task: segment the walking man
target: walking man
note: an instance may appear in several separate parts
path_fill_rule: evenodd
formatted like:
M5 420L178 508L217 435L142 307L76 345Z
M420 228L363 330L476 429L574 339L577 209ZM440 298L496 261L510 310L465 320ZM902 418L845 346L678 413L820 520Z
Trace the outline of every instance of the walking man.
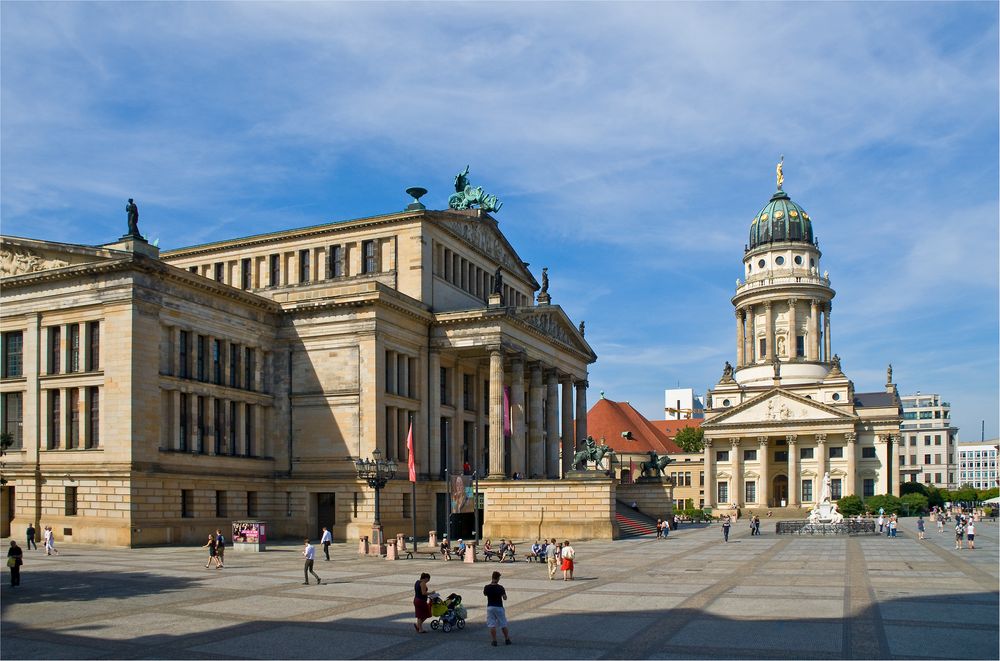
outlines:
M965 532L969 550L974 550L975 548L974 542L975 538L975 528L973 519L969 517Z
M326 561L330 561L330 557L329 548L332 542L332 534L326 526L322 528L323 531L321 539L321 544L322 542Z
M545 553L548 571L549 580L553 580L558 567L557 562L557 553L558 551L555 538L552 538L551 543L546 546Z
M36 531L33 525L30 521L26 530L26 537L27 543L25 548L30 551L33 545L36 551L37 549L37 545L35 541L35 537Z
M500 627L505 638L505 644L510 646L511 642L503 601L507 599L506 590L498 583L502 573L498 571L493 571L491 583L484 587L483 593L487 598L486 624L490 631L491 641L491 646L497 646L496 629Z
M51 526L46 526L44 530L43 539L43 544L46 551L46 555L59 554L59 552L54 545L54 534Z
M731 521L729 516L724 516L722 523L722 529L724 537L724 542L728 543L728 539L731 525Z
M221 569L224 565L224 557L226 544L226 540L220 529L216 529L216 554L218 566Z
M304 539L305 547L303 551L303 555L305 559L304 568L304 585L309 585L309 574L311 573L316 579L317 585L321 583L321 578L313 571L315 550L308 539Z
M918 539L923 540L925 539L925 523L922 515L919 515L917 522Z

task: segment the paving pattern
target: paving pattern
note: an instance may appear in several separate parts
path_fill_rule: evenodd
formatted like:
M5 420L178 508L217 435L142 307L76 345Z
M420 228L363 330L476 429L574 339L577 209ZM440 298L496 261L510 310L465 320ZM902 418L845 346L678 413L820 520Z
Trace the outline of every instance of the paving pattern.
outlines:
M304 586L298 546L280 545L260 555L229 552L225 570L204 570L205 552L197 548L106 550L63 544L60 557L28 551L19 589L11 589L6 575L0 596L0 657L7 659L111 658L140 659L236 658L325 659L476 659L873 658L998 658L999 584L997 524L977 525L977 550L954 551L952 534L930 531L926 541L916 540L914 519L907 519L900 538L820 538L776 537L771 530L752 538L741 521L725 545L718 525L683 528L662 541L651 539L576 543L579 566L573 582L548 581L544 565L522 562L508 564L405 560L395 562L357 557L353 545L335 544L333 562L316 561L323 584ZM470 613L465 631L416 635L412 625L412 585L421 571L429 571L434 590L462 593ZM498 566L503 574L514 646L491 648L488 643L482 587Z

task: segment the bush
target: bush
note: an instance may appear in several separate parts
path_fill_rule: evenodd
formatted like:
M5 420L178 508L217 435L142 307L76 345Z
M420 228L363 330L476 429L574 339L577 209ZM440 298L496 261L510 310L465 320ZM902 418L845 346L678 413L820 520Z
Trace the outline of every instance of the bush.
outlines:
M991 499L1000 496L1000 487L994 487L994 488L983 490L978 490L978 500L983 501Z
M910 493L901 497L901 501L903 505L907 506L909 514L916 514L926 512L928 509L928 500L926 496L918 493Z
M856 495L849 495L843 497L837 501L838 508L841 514L845 516L854 516L864 511L864 506L861 498Z
M898 514L902 508L902 503L900 499L891 495L875 495L864 500L864 505L867 511L877 515L880 508L884 509L884 514L889 514L894 513Z
M929 496L928 490L929 489L922 484L917 482L903 482L900 487L900 495L903 496L914 493L922 495L926 497Z
M694 522L712 521L712 516L708 514L703 510L698 508L688 508L679 512L680 515L689 519Z
M943 507L945 500L943 492L933 485L929 485L926 489L926 493L928 500L928 504L931 506Z

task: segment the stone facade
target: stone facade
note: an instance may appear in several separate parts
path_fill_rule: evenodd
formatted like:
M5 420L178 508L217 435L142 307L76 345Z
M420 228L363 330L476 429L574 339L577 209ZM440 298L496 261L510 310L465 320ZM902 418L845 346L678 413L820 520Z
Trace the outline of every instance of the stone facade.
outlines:
M484 539L500 539L531 540L555 537L561 541L565 539L610 539L618 535L614 517L616 485L612 479L594 478L577 479L568 477L558 481L549 481L533 484L529 481L508 481L501 484L487 484L485 494L487 509L495 513L483 527Z
M96 247L10 237L0 237L3 429L16 434L16 445L6 457L4 525L19 536L30 522L54 527L57 539L118 546L200 542L206 531L249 516L269 520L271 535L302 537L329 525L339 540L370 533L375 494L357 477L353 461L378 451L404 468L381 494L381 519L388 533L412 531L412 495L405 473L407 432L412 424L417 471L416 510L418 531L446 527L445 476L461 472L464 465L501 484L516 472L539 482L562 479L561 454L575 427L585 432L587 368L597 357L559 305L534 303L538 284L490 216L482 212L418 210L199 245L162 253L136 238ZM497 524L487 500L484 525ZM504 284L495 288L498 268Z

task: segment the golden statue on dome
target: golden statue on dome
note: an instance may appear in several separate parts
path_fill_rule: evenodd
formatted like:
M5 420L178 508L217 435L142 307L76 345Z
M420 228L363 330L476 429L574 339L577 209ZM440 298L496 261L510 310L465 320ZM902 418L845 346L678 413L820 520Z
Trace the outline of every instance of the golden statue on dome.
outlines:
M783 155L781 155L779 162L776 167L777 190L782 190L784 180L783 171Z

